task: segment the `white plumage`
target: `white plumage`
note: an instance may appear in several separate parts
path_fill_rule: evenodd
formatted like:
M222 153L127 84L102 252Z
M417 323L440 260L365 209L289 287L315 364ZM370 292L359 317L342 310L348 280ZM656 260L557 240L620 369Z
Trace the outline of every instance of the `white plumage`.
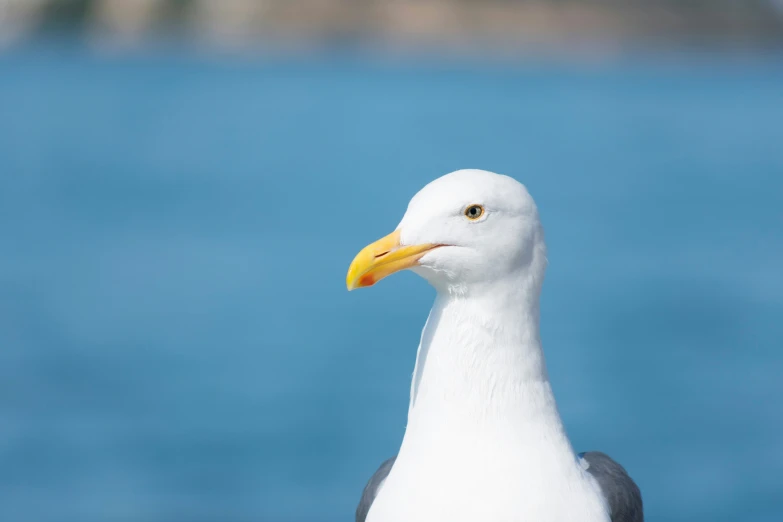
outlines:
M523 185L509 177L478 170L462 170L444 176L427 185L412 200L396 232L400 249L431 244L410 268L437 289L437 297L421 336L412 383L407 427L398 456L371 505L366 521L374 522L610 522L610 510L597 482L576 457L561 422L546 370L539 332L539 298L546 265L546 248L536 205ZM383 251L373 257L376 265L389 252ZM357 277L354 265L348 279Z

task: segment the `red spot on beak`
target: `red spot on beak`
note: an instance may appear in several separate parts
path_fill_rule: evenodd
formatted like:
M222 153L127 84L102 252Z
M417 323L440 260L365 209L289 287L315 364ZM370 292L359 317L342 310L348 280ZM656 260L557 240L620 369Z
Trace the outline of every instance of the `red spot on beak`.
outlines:
M376 282L374 278L371 274L365 274L360 278L359 282L359 286L363 287L372 285Z

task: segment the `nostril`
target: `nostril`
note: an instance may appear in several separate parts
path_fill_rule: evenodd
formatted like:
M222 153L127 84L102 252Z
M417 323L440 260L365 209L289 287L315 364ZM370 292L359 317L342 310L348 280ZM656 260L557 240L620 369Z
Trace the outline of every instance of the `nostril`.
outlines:
M375 255L374 257L377 259L382 257L386 255L391 251L389 250L388 250L381 253Z

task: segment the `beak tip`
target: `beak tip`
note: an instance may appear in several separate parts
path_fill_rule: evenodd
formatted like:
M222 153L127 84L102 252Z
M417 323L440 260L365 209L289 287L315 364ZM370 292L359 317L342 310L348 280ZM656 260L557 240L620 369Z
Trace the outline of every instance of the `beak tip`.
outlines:
M365 274L358 278L350 279L346 281L346 287L349 292L354 290L358 288L362 288L372 286L377 282L374 277L370 274Z
M410 257L410 253L400 250L399 231L396 231L363 248L356 256L349 267L346 279L346 286L348 291L371 286L390 274L406 267L405 258ZM400 259L395 258L396 254Z

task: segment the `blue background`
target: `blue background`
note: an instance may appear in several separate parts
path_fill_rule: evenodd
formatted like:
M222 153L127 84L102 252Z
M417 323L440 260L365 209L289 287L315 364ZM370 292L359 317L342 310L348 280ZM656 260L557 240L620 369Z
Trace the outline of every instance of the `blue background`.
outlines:
M343 275L359 248L394 229L410 197L427 182L456 168L483 168L512 175L527 185L539 205L547 236L550 262L542 302L543 341L556 396L576 451L602 449L626 466L643 490L648 521L780 521L783 506L783 62L773 57L641 56L604 63L500 63L438 58L397 59L338 52L299 57L199 55L173 50L121 57L102 56L79 46L41 45L0 54L0 519L11 522L198 521L338 522L350 519L364 483L382 460L396 452L404 430L410 377L420 334L434 291L410 272L395 276L368 290L346 293Z

